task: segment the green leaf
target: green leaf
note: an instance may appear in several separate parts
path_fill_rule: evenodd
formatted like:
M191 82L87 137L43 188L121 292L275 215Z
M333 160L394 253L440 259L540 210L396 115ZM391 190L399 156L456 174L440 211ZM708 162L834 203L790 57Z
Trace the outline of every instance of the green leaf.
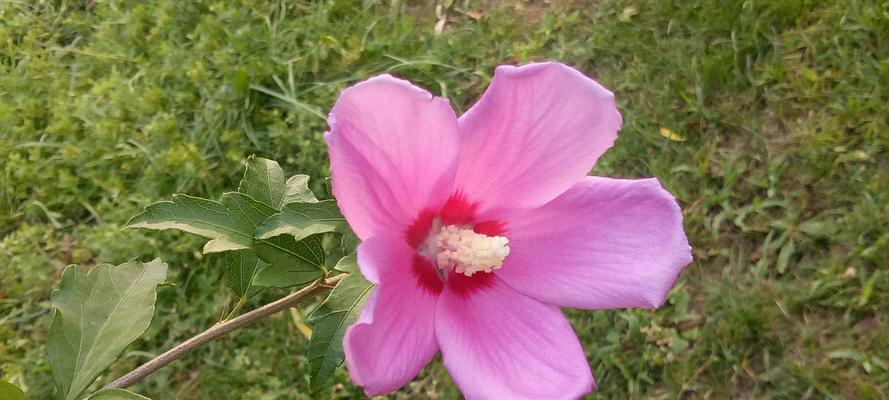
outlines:
M325 382L344 361L343 346L342 342L346 328L356 321L373 286L360 275L352 274L342 280L332 291L325 301L309 315L308 320L314 324L313 333L308 348L310 371L310 385L314 390L322 386Z
M216 201L179 194L175 194L171 201L162 201L147 206L144 211L131 219L127 224L127 228L141 228L158 230L175 229L212 239L205 247L217 248L240 249L248 247L233 226L229 217L227 208L223 204Z
M790 259L795 251L795 245L792 240L788 240L782 247L779 253L777 261L777 265L778 273L781 274L785 273Z
M22 390L16 386L10 383L4 381L0 381L0 399L9 400L27 400L26 396Z
M283 204L298 203L316 203L318 200L308 186L309 179L309 175L294 175L287 179Z
M324 272L324 263L325 257L320 235L314 235L297 242L292 236L282 235L266 239L259 239L254 243L254 247L259 257L270 265L258 272L254 280L254 285L269 287L297 287L306 285L320 278Z
M263 203L279 211L283 205L291 203L314 203L318 201L314 194L308 187L309 175L293 175L285 181L283 171L277 162L252 155L247 160L245 173L239 185L238 192L246 194Z
M204 247L203 252L208 253L246 249L250 248L256 228L277 211L245 194L234 192L223 194L222 202L199 198L180 194L174 195L172 201L163 201L150 205L141 213L132 218L128 223L127 227L159 230L176 229L211 239Z
M344 253L348 254L356 251L357 246L359 245L361 241L348 225L349 224L345 223L340 226L338 230L341 234L341 248Z
M841 350L836 350L826 353L826 358L837 359L847 359L857 361L863 361L866 357L858 351L850 349L843 349Z
M256 229L256 239L264 239L285 234L291 235L298 241L312 235L339 231L340 227L345 224L345 220L334 201L328 200L315 203L296 203L288 204L283 208L282 212L271 217L261 226Z
M129 391L124 389L116 388L104 389L100 390L89 397L88 400L150 400L149 398Z
M260 202L274 209L279 210L283 204L285 193L285 179L283 171L277 162L252 155L247 160L245 173L238 187L238 192L245 194Z
M132 261L116 266L105 264L99 265L88 271L83 267L72 265L66 268L62 275L59 289L53 291L50 297L52 306L56 309L49 332L47 346L49 363L58 386L65 399L75 399L91 384L102 371L115 361L124 348L141 335L147 328L153 316L157 285L165 281L167 266L158 259L146 263Z
M246 195L235 192L230 192L223 195L223 202L229 211L229 215L240 236L247 239L248 247L252 244L253 235L257 228L262 225L271 216L278 211Z
M226 280L227 284L235 293L239 297L245 296L253 284L256 274L268 265L258 257L254 250L250 249L243 250L231 251L225 253Z
M827 238L836 233L836 224L832 222L815 220L814 218L801 223L798 227L802 232L814 238Z
M871 277L866 281L862 287L861 293L858 299L857 305L859 308L864 306L868 303L869 299L873 293L874 285L881 271L875 271Z
M334 267L336 270L347 273L352 274L360 274L360 272L357 261L357 257L355 253L353 253L348 255L341 258Z

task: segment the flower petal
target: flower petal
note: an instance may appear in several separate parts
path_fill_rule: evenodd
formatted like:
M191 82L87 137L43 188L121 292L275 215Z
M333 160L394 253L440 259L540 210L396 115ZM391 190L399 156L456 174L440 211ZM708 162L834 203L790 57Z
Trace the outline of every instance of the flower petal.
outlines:
M552 200L586 175L600 156L613 144L622 121L611 92L576 70L559 63L540 63L519 67L501 66L496 69L492 82L480 100L459 119L460 150L456 187L472 201L480 203L480 213L493 209L535 207Z
M546 303L577 308L600 309L631 307L660 307L681 270L692 261L691 252L683 227L681 211L672 195L661 187L657 179L629 180L587 177L564 194L544 206L512 219L507 224L510 253L497 275L516 290Z
M344 339L344 351L350 377L355 384L363 387L367 396L376 396L394 391L406 384L434 357L438 350L434 334L434 316L437 294L421 287L414 276L408 273L413 251L398 237L376 236L365 241L358 247L358 261L366 277L378 285L370 296L357 322L347 329ZM384 266L398 266L391 268Z
M365 239L382 232L403 231L424 208L440 207L452 192L453 177L456 171L457 139L456 115L446 99L434 97L424 90L388 75L382 75L363 82L343 91L329 115L330 132L324 134L329 146L333 192L348 222L359 238Z
M468 292L446 285L436 309L435 333L442 352L444 364L466 399L575 399L591 391L595 384L583 350L571 326L557 307L543 304L517 292L495 277L484 284Z

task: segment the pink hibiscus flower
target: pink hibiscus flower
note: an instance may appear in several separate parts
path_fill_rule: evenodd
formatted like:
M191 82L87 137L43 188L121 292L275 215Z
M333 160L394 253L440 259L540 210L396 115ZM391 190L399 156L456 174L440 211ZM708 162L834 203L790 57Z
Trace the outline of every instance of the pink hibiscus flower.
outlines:
M585 176L600 156L613 144L622 121L611 92L572 68L554 62L516 66L499 66L487 91L471 109L459 118L446 100L389 75L377 76L343 91L329 116L330 131L325 134L330 154L333 191L346 218L361 241L357 260L364 277L377 284L357 322L348 328L343 342L350 378L370 396L393 392L408 383L440 350L445 366L467 399L576 399L596 387L580 342L559 307L594 309L661 306L681 269L692 260L677 201L654 179L627 180Z

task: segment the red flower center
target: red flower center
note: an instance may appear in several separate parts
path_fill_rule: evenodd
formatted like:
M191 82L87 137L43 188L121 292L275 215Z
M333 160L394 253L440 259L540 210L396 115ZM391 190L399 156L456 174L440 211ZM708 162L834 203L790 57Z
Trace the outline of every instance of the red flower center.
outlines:
M439 210L425 209L418 215L406 230L405 237L408 244L415 249L412 270L420 285L428 290L438 294L446 282L452 289L462 293L469 293L490 284L492 270L500 268L509 251L508 240L503 236L506 231L503 223L495 220L478 221L477 211L479 203L470 201L458 190L445 203Z

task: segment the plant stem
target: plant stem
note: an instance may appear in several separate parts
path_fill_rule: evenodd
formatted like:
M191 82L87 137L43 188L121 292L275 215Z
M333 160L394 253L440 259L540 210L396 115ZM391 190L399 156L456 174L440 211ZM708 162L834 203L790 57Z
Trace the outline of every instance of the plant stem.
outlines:
M232 319L220 322L174 347L107 385L106 388L125 388L135 383L166 365L205 344L221 337L235 330L250 324L256 321L297 305L304 300L318 294L329 290L347 274L341 274L314 283L300 290L280 299Z

